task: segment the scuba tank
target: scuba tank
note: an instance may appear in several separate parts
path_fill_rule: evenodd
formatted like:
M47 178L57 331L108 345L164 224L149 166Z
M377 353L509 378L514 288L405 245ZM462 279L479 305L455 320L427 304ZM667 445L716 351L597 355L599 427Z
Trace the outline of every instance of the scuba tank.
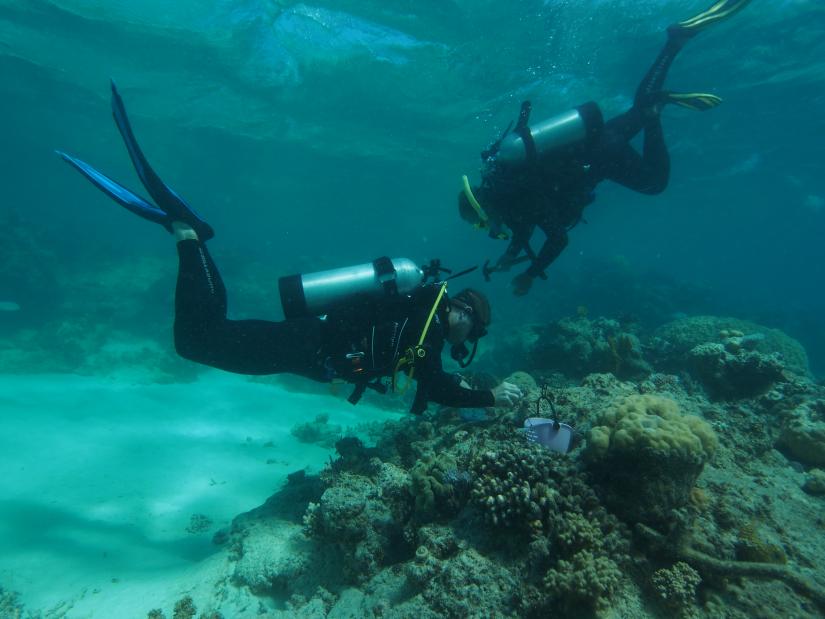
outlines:
M602 114L597 104L591 101L565 112L556 115L533 125L528 125L530 110L530 103L526 101L522 105L518 122L512 131L508 131L488 150L482 154L483 159L493 158L503 166L516 166L526 163L532 163L537 158L563 147L580 142L591 142L599 136L604 124Z
M298 274L279 278L279 289L283 311L287 319L325 314L331 309L355 295L365 296L374 299L383 297L409 293L422 284L424 280L424 271L409 259L381 257L370 263L306 274Z

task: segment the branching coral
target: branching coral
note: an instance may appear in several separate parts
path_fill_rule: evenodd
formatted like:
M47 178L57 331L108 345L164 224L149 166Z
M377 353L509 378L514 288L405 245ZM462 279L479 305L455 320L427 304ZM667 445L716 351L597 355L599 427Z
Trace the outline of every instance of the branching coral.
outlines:
M580 550L569 560L560 560L554 568L548 570L542 585L549 599L560 602L568 612L575 611L580 615L582 609L590 607L597 609L602 608L618 588L622 578L622 573L617 564L608 557L595 554L589 550Z
M657 570L652 574L651 583L657 596L665 607L673 611L680 617L688 617L692 615L693 607L696 601L696 590L701 582L701 577L698 572L685 562L679 561L670 567Z
M523 443L519 448L513 443L498 451L486 451L480 454L472 465L477 475L471 493L473 501L481 510L487 522L495 526L501 526L521 531L539 532L550 529L551 515L559 509L556 503L557 491L552 487L554 479L559 479L559 474L553 464L554 455L539 447Z

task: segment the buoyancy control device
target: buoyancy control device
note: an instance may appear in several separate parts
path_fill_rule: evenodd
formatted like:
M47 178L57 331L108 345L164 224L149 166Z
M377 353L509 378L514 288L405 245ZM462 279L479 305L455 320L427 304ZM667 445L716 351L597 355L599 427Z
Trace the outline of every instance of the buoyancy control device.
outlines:
M279 278L279 290L284 314L287 319L309 316L317 316L325 314L332 309L356 296L378 300L384 297L410 293L424 282L425 272L411 260L404 258L394 258L382 257L368 263L306 274L297 274Z

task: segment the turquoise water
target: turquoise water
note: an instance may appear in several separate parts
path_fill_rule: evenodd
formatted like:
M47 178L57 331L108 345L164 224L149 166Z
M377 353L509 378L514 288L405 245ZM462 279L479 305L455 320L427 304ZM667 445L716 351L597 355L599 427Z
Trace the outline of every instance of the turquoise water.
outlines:
M698 10L703 2L487 2L345 3L233 2L197 3L7 0L0 4L4 120L2 157L4 208L19 212L30 228L43 233L63 264L102 250L117 235L115 258L158 253L167 240L92 193L51 154L56 146L92 162L134 188L136 183L108 110L108 78L117 79L143 145L158 170L218 229L214 252L252 254L278 274L302 266L302 257L314 256L320 266L345 264L384 252L424 260L437 256L459 268L496 255L502 249L464 226L455 217L454 202L462 172L474 177L479 165L478 152L517 115L520 100L532 99L536 119L590 99L598 100L608 116L622 111L663 40L662 28ZM649 199L605 182L553 273L557 282L591 262L625 256L635 274L655 270L677 280L706 287L706 311L724 310L770 321L806 341L819 369L823 367L822 336L816 320L822 311L823 226L822 141L823 9L817 2L756 2L738 19L702 34L678 57L666 84L674 89L711 91L725 98L725 105L704 115L669 109L663 120L673 160L671 185L665 195ZM514 305L504 293L502 279L500 320L584 304L597 311L600 296L560 300L550 284Z
M0 370L5 374L39 376L49 386L51 373L102 377L112 397L127 384L197 384L196 370L169 352L176 255L165 232L126 213L88 185L53 153L56 148L75 154L135 190L140 187L109 112L109 78L117 82L141 144L156 169L217 231L209 246L228 282L232 317L282 318L275 285L279 275L360 263L381 255L406 256L422 263L436 257L457 270L496 258L505 247L468 228L457 216L455 201L462 173L478 178L479 152L517 116L521 100L530 99L535 120L595 99L609 118L630 106L636 85L664 42L664 27L705 8L705 1L563 0L433 0L312 2L218 0L211 2L144 0L0 0L0 191ZM574 315L632 317L649 330L682 314L732 316L784 331L805 346L814 377L825 376L825 181L822 170L825 159L825 7L820 0L755 0L741 14L691 40L669 71L668 88L714 92L725 100L721 107L701 114L668 107L662 119L672 161L671 183L664 194L648 198L605 181L561 257L526 298L514 298L503 275L486 284L476 272L461 282L484 289L494 301L494 328L501 337L522 325ZM4 564L0 584L20 591L31 609L55 606L40 584L14 576L14 568ZM24 407L12 379L4 385L5 428L13 435ZM264 484L240 492L246 504L218 509L223 521L264 501L273 489ZM296 459L284 467L324 466L327 453ZM301 403L288 402L289 423L272 432L281 435L301 417ZM138 377L113 371L117 364L149 368ZM63 419L52 398L32 406ZM518 369L498 357L493 365L502 376ZM198 545L182 550L187 560L201 558ZM95 586L91 580L67 584L66 591ZM88 599L74 616L95 616ZM102 508L83 517L115 518ZM83 491L75 499L96 501Z

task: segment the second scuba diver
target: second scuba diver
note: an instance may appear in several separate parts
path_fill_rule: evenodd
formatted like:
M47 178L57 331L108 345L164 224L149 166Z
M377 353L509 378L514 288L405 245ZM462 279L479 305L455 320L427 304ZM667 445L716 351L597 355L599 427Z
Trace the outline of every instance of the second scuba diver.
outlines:
M254 375L292 373L323 382L342 380L356 385L349 401L355 404L367 388L386 391L382 378L392 377L393 388L400 374L418 383L412 412L422 413L430 401L454 407L512 406L522 395L518 387L506 382L491 390L474 390L461 385L461 378L442 369L441 353L445 342L451 345L452 356L463 366L471 362L478 340L487 333L492 311L485 295L468 288L449 298L445 283L425 284L424 272L408 260L382 258L364 266L280 279L280 291L287 321L228 320L226 289L205 244L214 234L213 229L158 177L139 148L117 89L112 83L112 112L138 175L156 204L151 204L82 161L62 152L57 153L102 191L130 211L167 229L177 240L179 266L175 302L174 338L177 352L186 359L231 372ZM464 342L473 344L472 355Z
M460 216L477 227L489 230L491 238L510 239L505 227L513 231L508 248L492 269L485 266L485 276L494 271L507 270L517 263L530 261L529 267L511 281L513 292L519 296L527 294L537 276L545 279L545 270L560 254L568 243L568 231L581 220L584 208L594 200L594 188L604 180L611 180L640 193L655 194L663 192L669 181L670 163L659 114L665 105L672 104L701 111L713 108L722 101L714 95L702 93L678 93L662 90L669 67L686 42L701 31L741 10L751 0L719 0L708 9L692 18L670 26L667 30L667 42L637 88L633 106L626 112L604 123L597 103L588 102L572 110L533 125L529 124L530 102L523 102L517 125L482 153L483 166L480 186L471 187L465 175L458 201ZM530 248L530 240L537 226L547 238L537 254ZM641 156L630 144L630 140L643 130L645 135Z

